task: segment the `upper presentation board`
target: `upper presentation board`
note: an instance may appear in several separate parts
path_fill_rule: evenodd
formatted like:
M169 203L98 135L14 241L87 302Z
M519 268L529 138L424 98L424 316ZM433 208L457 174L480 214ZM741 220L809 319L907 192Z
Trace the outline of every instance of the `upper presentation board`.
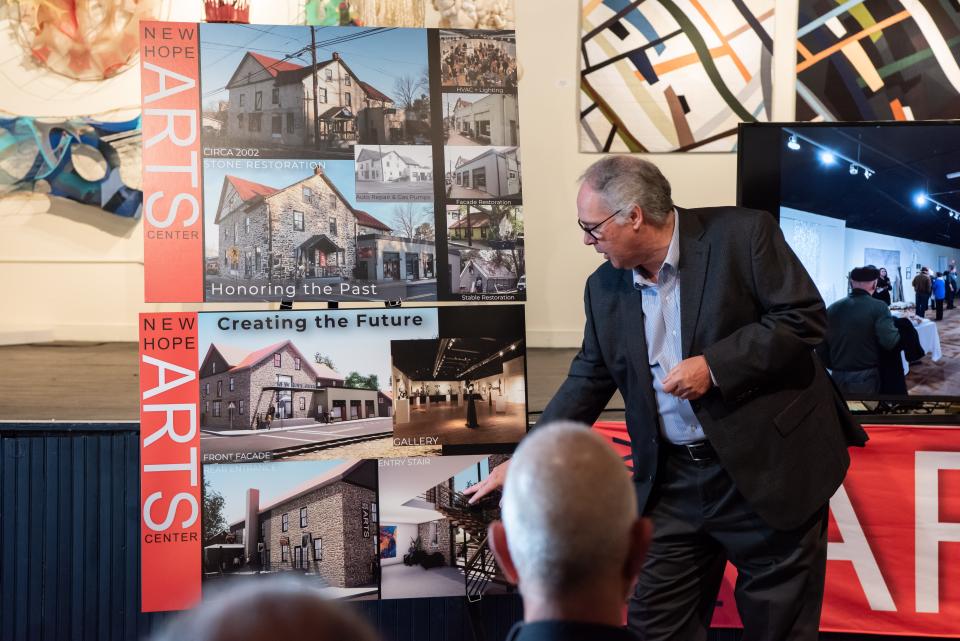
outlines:
M145 298L147 302L459 300L508 301L525 300L524 230L515 37L513 31L493 31L143 22L141 26L141 49L144 153Z

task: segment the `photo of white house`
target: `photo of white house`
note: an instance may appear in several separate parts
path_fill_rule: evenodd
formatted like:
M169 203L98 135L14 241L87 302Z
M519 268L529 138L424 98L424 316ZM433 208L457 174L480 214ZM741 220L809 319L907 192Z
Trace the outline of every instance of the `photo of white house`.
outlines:
M256 148L260 157L312 157L353 158L352 146L359 143L386 143L429 142L429 100L422 84L410 79L423 77L427 68L426 31L409 29L390 30L326 28L312 31L309 27L267 26L253 39L246 30L231 25L201 24L201 81L204 113L223 124L204 128L203 146L208 149ZM397 51L403 51L403 61L391 59ZM381 57L381 64L370 65L370 57ZM232 51L225 56L220 52L232 44Z
M511 94L443 94L443 107L445 135L445 144L449 146L491 145L498 146L519 146L519 122L516 96Z
M448 197L454 199L518 199L521 194L521 160L519 147L461 147L449 146L444 148L445 157L446 189Z
M355 150L355 169L356 193L358 201L411 201L432 202L434 197L433 188L433 170L432 147L424 145L393 146L389 145L356 145Z

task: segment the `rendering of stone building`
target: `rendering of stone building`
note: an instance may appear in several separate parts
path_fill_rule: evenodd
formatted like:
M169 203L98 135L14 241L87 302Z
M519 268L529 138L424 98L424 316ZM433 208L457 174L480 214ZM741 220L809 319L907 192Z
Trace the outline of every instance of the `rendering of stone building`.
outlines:
M413 159L394 150L382 152L373 149L363 148L356 159L356 177L358 181L396 182L400 181L417 182L425 182L432 181L432 168L424 165Z
M257 554L251 556L250 564L265 572L297 570L322 578L328 586L339 588L376 588L378 512L377 460L345 461L264 505L247 505L246 514L256 515L257 522L248 523L248 518L230 524L229 528L237 542L253 548L251 537L255 537ZM258 503L259 492L247 492L248 502Z
M215 222L218 241L219 274L245 279L302 277L307 278L331 277L352 278L356 259L356 238L359 233L389 231L389 227L367 213L354 209L319 166L312 175L280 189L229 175L224 177Z
M391 400L377 390L346 387L342 375L325 365L310 362L289 339L251 352L220 344L211 344L200 367L201 427L206 429L229 430L265 428L272 407L271 422L286 419L312 419L322 422L331 422L390 416L392 412Z
M403 110L396 107L390 97L359 78L335 51L329 60L316 63L317 94L314 102L313 88L313 68L248 50L225 87L228 91L227 116L224 134L232 144L297 147L316 146L329 149L346 149L358 142L381 143L403 141L405 121ZM316 118L314 122L314 105L316 101Z
M517 99L515 95L505 94L489 94L475 101L470 101L464 98L458 98L449 119L448 125L451 130L480 145L515 146L519 145Z

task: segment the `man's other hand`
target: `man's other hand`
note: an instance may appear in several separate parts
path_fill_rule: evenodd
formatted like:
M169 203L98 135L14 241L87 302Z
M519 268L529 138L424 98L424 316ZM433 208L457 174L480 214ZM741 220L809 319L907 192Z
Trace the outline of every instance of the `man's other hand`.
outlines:
M501 488L504 484L509 465L509 461L507 461L494 468L486 478L464 490L463 494L470 496L469 503L473 504L483 497L497 489Z
M665 392L686 400L694 400L704 395L712 385L709 367L705 358L701 355L683 360L670 371L663 380L663 388Z

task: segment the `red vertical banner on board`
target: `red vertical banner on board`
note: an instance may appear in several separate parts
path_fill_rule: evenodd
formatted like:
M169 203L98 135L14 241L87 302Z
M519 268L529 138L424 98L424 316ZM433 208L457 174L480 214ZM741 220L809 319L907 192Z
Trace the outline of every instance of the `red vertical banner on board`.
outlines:
M196 23L140 22L140 34L143 152L145 301L151 302L203 301L203 251L200 135L201 127L199 80L199 27Z
M141 522L141 602L143 611L179 610L191 607L199 601L201 593L201 502L199 451L197 313L192 313L140 314Z

